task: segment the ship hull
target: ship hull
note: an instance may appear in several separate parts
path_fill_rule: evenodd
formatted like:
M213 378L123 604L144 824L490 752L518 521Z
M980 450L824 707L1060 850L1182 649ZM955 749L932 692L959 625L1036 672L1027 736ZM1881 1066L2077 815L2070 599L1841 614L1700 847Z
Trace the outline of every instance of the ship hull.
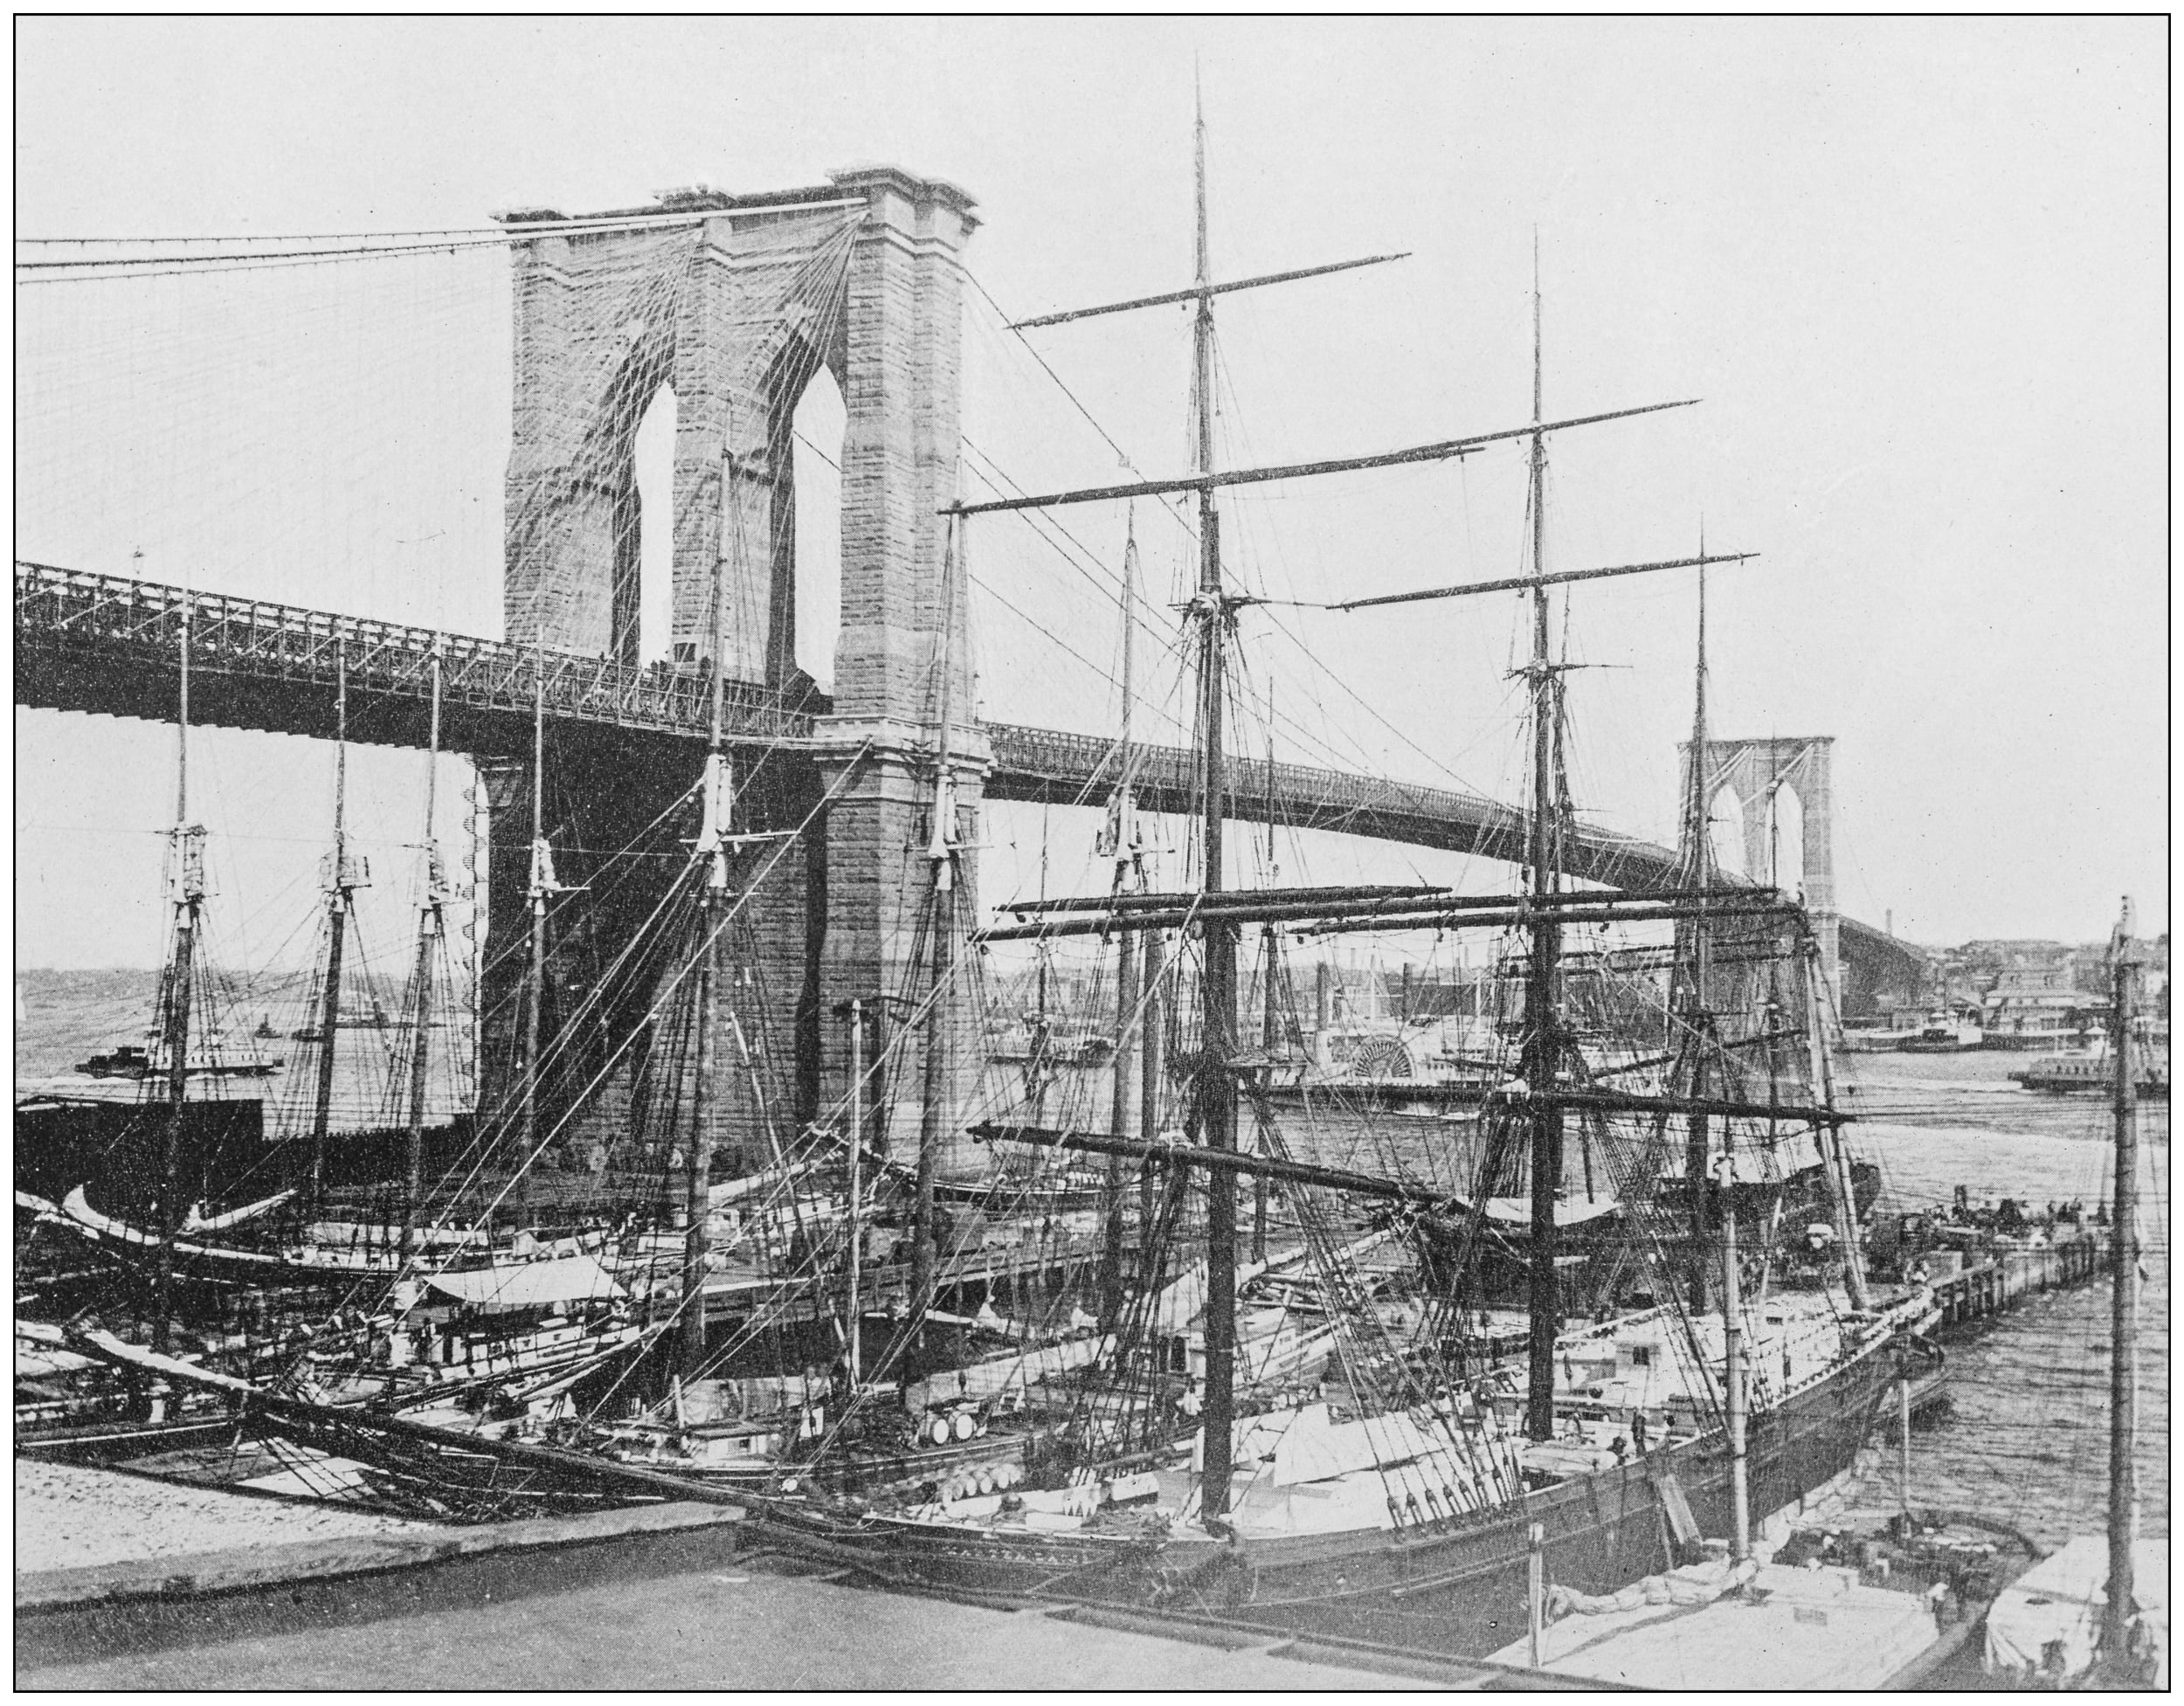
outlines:
M2046 1094L2112 1094L2114 1082L2113 1074L2104 1067L2097 1071L2044 1070L2035 1067L2010 1074L2010 1078L2027 1090ZM2167 1101L2169 1089L2166 1073L2147 1073L2136 1077L2135 1093L2142 1098Z
M1038 1433L990 1433L943 1447L921 1447L896 1451L839 1452L805 1462L792 1458L756 1457L751 1461L710 1464L667 1451L645 1453L625 1447L610 1447L604 1454L617 1461L686 1477L720 1488L758 1493L795 1493L798 1488L862 1493L933 1482L941 1487L960 1475L1024 1465L1027 1453L1045 1436Z
M1548 1579L1593 1593L1611 1592L1674 1563L1667 1483L1673 1478L1704 1535L1726 1535L1731 1516L1727 1441L1717 1433L1528 1495L1521 1502L1435 1525L1241 1541L1180 1540L1125 1561L1112 1546L1024 1543L991 1534L913 1532L909 1526L859 1537L881 1574L982 1594L1039 1592L1102 1601L1166 1606L1293 1633L1310 1632L1472 1656L1491 1654L1526 1629L1530 1524L1543 1526ZM1752 1509L1760 1519L1791 1507L1850 1468L1898 1377L1895 1357L1878 1346L1752 1419L1748 1446Z

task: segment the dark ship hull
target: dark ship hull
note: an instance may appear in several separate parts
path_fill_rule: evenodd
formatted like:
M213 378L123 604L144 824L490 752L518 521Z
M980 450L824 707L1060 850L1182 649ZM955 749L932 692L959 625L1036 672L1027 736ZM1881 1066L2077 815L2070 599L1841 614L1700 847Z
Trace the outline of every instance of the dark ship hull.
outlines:
M1719 1432L1528 1495L1521 1502L1433 1524L1225 1543L1190 1538L1152 1549L1100 1536L1013 1537L873 1521L836 1537L836 1554L898 1581L987 1595L1043 1595L1188 1610L1292 1634L1309 1632L1472 1656L1492 1654L1526 1630L1530 1523L1544 1525L1548 1579L1592 1592L1610 1592L1676 1563L1671 1506L1679 1492L1702 1534L1726 1534L1731 1525L1731 1467L1726 1439ZM1751 1420L1748 1461L1753 1511L1762 1517L1794 1505L1849 1468L1900 1376L1896 1356L1878 1344Z
M2028 1090L2052 1094L2087 1093L2106 1095L2113 1094L2115 1074L2106 1060L2058 1060L2035 1062L2032 1067L2008 1074L2009 1078ZM2142 1065L2135 1076L2136 1094L2142 1098L2167 1101L2170 1093L2167 1064Z

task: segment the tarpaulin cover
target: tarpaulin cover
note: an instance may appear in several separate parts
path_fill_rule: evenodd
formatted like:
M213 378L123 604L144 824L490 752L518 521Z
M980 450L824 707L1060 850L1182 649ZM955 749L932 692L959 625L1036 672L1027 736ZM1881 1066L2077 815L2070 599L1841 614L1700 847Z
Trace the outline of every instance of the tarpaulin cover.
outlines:
M472 1270L431 1274L426 1281L434 1289L480 1309L508 1309L539 1307L562 1302L618 1297L621 1293L617 1282L596 1258L585 1254L535 1261L505 1263Z
M1334 1421L1327 1404L1314 1404L1302 1407L1274 1449L1274 1482L1278 1486L1334 1478L1358 1469L1401 1462L1448 1448L1448 1440L1432 1438L1406 1415L1397 1413L1344 1422Z
M2062 1676L2075 1677L2091 1666L2105 1612L2108 1555L2105 1537L2083 1536L2073 1539L2000 1592L1987 1615L1985 1665L1989 1674L2014 1673L2021 1676L2039 1672L2049 1643L2061 1641ZM2167 1686L2168 1562L2166 1539L2139 1539L2133 1547L2136 1599L2160 1654L2161 1688Z
M1611 1198L1586 1202L1558 1202L1554 1208L1554 1220L1558 1228L1573 1227L1620 1212L1621 1203ZM1496 1197L1485 1199L1482 1210L1487 1219L1504 1225L1530 1226L1532 1211L1529 1198Z
M1591 1594L1558 1582L1550 1585L1546 1614L1551 1621L1573 1613L1601 1615L1650 1605L1690 1606L1710 1604L1752 1580L1758 1571L1758 1561L1748 1558L1738 1563L1724 1558L1692 1564L1647 1577L1611 1594Z

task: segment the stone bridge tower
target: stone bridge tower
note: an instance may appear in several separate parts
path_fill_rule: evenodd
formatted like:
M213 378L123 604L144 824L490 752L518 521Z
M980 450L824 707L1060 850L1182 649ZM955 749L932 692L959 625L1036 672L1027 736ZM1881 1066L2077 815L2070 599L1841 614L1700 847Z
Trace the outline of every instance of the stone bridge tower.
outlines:
M952 186L882 167L836 174L827 185L764 197L681 193L584 231L562 214L515 215L515 436L507 480L505 618L509 640L639 665L639 505L632 445L648 404L663 385L674 395L673 660L653 667L725 672L729 682L816 716L817 739L735 751L742 820L750 828L802 829L798 841L752 853L734 1009L743 1034L720 1039L719 1060L751 1057L772 1090L723 1082L722 1168L761 1161L768 1121L781 1139L828 1110L846 1089L847 1033L833 1010L849 998L903 993L929 881L923 850L935 778L939 660L948 658L961 842L971 846L989 755L972 712L965 576L947 574L947 505L957 496L963 250L976 224L970 198ZM549 1021L603 977L656 903L685 824L639 860L615 861L695 782L686 756L667 759L611 742L546 749L546 823L563 881L591 884L561 903ZM794 411L821 365L842 393L840 622L831 705L795 667ZM487 772L494 825L487 986L487 1055L511 1069L530 818L529 764L503 763ZM637 986L572 1049L569 1074L596 1071L647 1005ZM897 1099L894 1148L916 1140L915 1095ZM918 1086L923 1058L909 1039L891 1081ZM723 592L718 660L710 598L716 573ZM557 228L522 237L532 218Z
M1811 915L1828 987L1841 998L1840 921L1833 863L1832 736L1707 741L1704 796L1709 809L1724 791L1736 800L1740 818L1744 869L1753 880L1766 881L1774 864L1777 795L1784 789L1796 796L1801 820L1800 860L1802 898ZM1683 747L1683 796L1688 798L1691 750L1689 742Z

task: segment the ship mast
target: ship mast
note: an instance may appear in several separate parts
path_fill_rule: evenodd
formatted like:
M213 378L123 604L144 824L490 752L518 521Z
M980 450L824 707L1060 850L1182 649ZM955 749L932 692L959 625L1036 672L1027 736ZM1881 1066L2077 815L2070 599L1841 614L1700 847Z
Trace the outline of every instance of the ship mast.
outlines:
M2136 1468L2139 1263L2137 1226L2137 1089L2132 1057L2132 1032L2142 955L2134 939L2133 904L2125 898L2111 947L2114 1152L2112 1340L2108 1537L2109 1569L2102 1648L2111 1674L2129 1666L2136 1606L2134 1550L2138 1518Z
M551 844L545 829L543 789L543 738L545 676L544 646L542 639L536 652L532 763L532 838L527 892L529 922L523 1071L521 1090L521 1148L517 1157L516 1212L519 1222L529 1216L532 1187L530 1178L538 1143L538 1095L541 1076L541 1047L547 966L547 908L549 895L559 890L553 869Z
M1262 927L1263 959L1261 1047L1268 1063L1261 1069L1261 1084L1271 1086L1275 1048L1282 1033L1276 1003L1281 983L1279 936L1270 922ZM1275 814L1272 809L1275 784L1273 683L1269 680L1267 690L1267 727L1268 732L1266 852L1268 884L1279 886ZM1255 1265L1266 1262L1269 1195L1268 1179L1262 1175L1254 1180L1251 1260ZM1272 1150L1267 1101L1262 1096L1256 1106L1255 1143L1262 1153Z
M1720 1243L1722 1309L1724 1333L1724 1417L1730 1456L1731 1508L1731 1559L1740 1564L1750 1557L1752 1533L1748 1442L1748 1399L1745 1365L1744 1316L1734 1191L1737 1176L1731 1124L1725 1118L1722 1124L1722 1150L1719 1161L1722 1233Z
M1036 953L1034 967L1034 1007L1029 1027L1029 1045L1026 1065L1026 1097L1034 1122L1043 1122L1051 1049L1051 1028L1048 1013L1051 963L1050 950L1042 943ZM1043 900L1047 894L1050 857L1049 809L1042 805L1040 828L1039 894Z
M1711 942L1706 899L1714 880L1709 830L1705 549L1703 523L1699 534L1698 605L1693 724L1683 855L1695 897L1686 1017L1691 1027L1685 1046L1694 1071L1683 1088L1695 1098L1704 1092L1707 1048L1711 1042ZM1721 1227L1719 1285L1724 1336L1723 1411L1730 1458L1731 1558L1739 1563L1750 1555L1751 1535L1748 1426L1741 1274L1738 1240L1732 1124L1722 1120L1717 1198ZM1704 1237L1707 1223L1709 1133L1706 1115L1694 1114L1689 1122L1685 1174L1691 1230L1690 1282L1693 1309L1703 1308L1705 1282Z
M432 1013L431 993L435 950L444 937L445 881L435 836L436 791L440 739L442 655L437 640L431 660L430 731L424 811L425 892L419 908L417 955L412 975L413 995L409 1015L412 1024L410 1040L408 1121L405 1136L404 1208L399 1254L405 1262L414 1245L423 1191L423 1141Z
M952 964L959 850L950 727L952 707L952 632L958 553L967 546L960 522L950 519L943 565L939 625L936 639L938 718L934 792L927 855L930 875L928 919L930 979L926 995L923 1033L924 1076L913 1222L912 1310L916 1320L931 1306L938 1259L934 1222L934 1190L948 1107L952 1099L951 1035L945 1012Z
M1196 432L1194 471L1202 480L1198 490L1199 579L1191 613L1199 625L1199 722L1204 781L1200 894L1213 895L1222 891L1227 786L1223 730L1227 639L1234 613L1223 587L1213 473L1213 314L1209 251L1205 121L1201 98L1195 114L1196 276L1192 392ZM1209 1173L1206 1244L1208 1268L1205 1321L1206 1381L1201 1516L1208 1523L1226 1516L1230 1492L1234 1397L1236 1185L1232 1176ZM1234 1075L1236 925L1225 918L1209 916L1205 924L1200 1049L1196 1097L1199 1141L1213 1154L1232 1153L1236 1148L1236 1088Z
M854 998L847 1003L850 1038L849 1153L846 1219L848 1256L845 1333L849 1387L854 1398L861 1381L861 1268L864 1253L861 1211L863 1147L865 1140L865 1019L863 1000Z
M169 1348L171 1325L175 1240L178 1230L181 1153L186 1104L187 1060L196 951L204 891L203 827L189 823L188 759L190 604L185 591L178 637L180 679L176 752L177 784L175 828L171 831L174 930L167 973L162 1029L167 1071L167 1115L161 1141L160 1241L155 1276L155 1309L150 1336L152 1351L163 1355Z
M1699 593L1693 729L1688 797L1685 812L1683 860L1697 899L1697 914L1691 922L1683 1019L1686 1029L1680 1051L1684 1057L1678 1079L1685 1091L1695 1097L1704 1093L1707 1049L1711 1040L1711 935L1704 897L1715 879L1710 830L1705 577L1703 526L1700 537ZM1706 1266L1710 1143L1705 1117L1694 1115L1688 1122L1684 1169L1690 1233L1689 1279L1690 1308L1704 1310L1708 1286Z
M1559 1075L1560 1046L1556 1005L1560 927L1552 906L1541 906L1532 924L1525 993L1525 1033L1520 1073L1534 1097L1531 1129L1531 1226L1529 1289L1528 1433L1535 1440L1552 1438L1556 1334L1560 1324L1556 1281L1556 1201L1562 1172L1563 1109L1552 1098ZM1533 422L1529 459L1531 525L1533 646L1527 674L1532 699L1533 772L1528 860L1534 901L1554 895L1560 888L1561 672L1551 659L1550 601L1545 577L1545 444L1543 405L1541 310L1537 236L1535 232L1533 310Z
M323 1201L338 1033L346 923L351 913L357 874L351 867L346 844L346 736L348 696L345 640L337 642L337 716L333 839L326 880L327 950L318 1021L320 1051L311 1127L311 1198L314 1204Z
M716 556L712 577L711 688L708 751L703 775L702 828L693 853L706 867L698 922L697 1012L691 1126L685 1183L685 1246L681 1288L679 1359L685 1378L695 1372L704 1357L707 1325L703 1287L709 1263L710 1174L718 1100L715 1086L720 945L727 908L734 802L733 777L724 748L725 685L723 593L720 563Z
M1690 405L1690 398L1547 422L1536 382L1533 416L1528 425L1372 454L1216 472L1212 443L1213 297L1403 258L1392 254L1216 285L1210 270L1203 101L1195 114L1196 279L1190 289L1017 321L1015 330L1170 303L1194 302L1192 396L1196 433L1189 474L946 506L954 517L1189 491L1197 494L1200 572L1188 612L1198 629L1198 758L1204 779L1200 887L1186 896L1106 896L1109 918L984 932L985 942L1118 929L1146 931L1146 1137L1153 1123L1157 1021L1152 1012L1160 929L1198 927L1205 942L1200 1049L1190 1122L1196 1129L1187 1161L1218 1177L1209 1193L1202 1516L1217 1522L1227 1511L1232 1444L1236 1217L1235 949L1241 923L1344 911L1348 895L1374 908L1382 896L1310 891L1275 898L1265 911L1224 904L1223 837L1228 796L1223 728L1227 646L1240 598L1223 586L1216 493L1218 487L1460 459L1493 444L1524 438L1531 446L1535 559L1526 577L1335 603L1333 610L1517 589L1533 592L1536 632L1531 686L1540 714L1531 860L1534 888L1509 921L1534 929L1535 1012L1550 1010L1559 923L1538 915L1559 912L1559 841L1545 821L1559 788L1559 670L1548 657L1548 584L1690 566L1688 559L1547 574L1543 564L1544 521L1539 514L1546 433ZM1552 1183L1559 1174L1561 1107L1578 1103L1553 1086L1557 1039L1551 1014L1528 1043L1537 1105L1532 1110L1535 1164L1535 1223L1545 1192L1545 1248L1552 1249ZM1008 1127L1009 1137L1147 1158L1153 1146L1115 1136ZM1535 1353L1547 1391L1539 1426L1552 1422L1552 1332ZM1535 1303L1552 1316L1552 1255L1535 1274ZM1354 922L1321 928L1379 928L1362 914ZM1151 902L1178 903L1178 911L1151 911ZM1175 1162L1179 1152L1160 1145L1159 1157Z
M1740 1562L1749 1556L1751 1539L1748 1415L1740 1260L1738 1251L1732 1123L1724 1117L1717 1177L1708 1170L1711 1149L1707 1115L1694 1113L1688 1121L1684 1174L1690 1236L1689 1276L1691 1309L1703 1309L1707 1286L1706 1252L1709 1191L1719 1205L1718 1289L1724 1334L1723 1417L1730 1458L1731 1558ZM1682 865L1694 898L1683 1015L1687 1031L1681 1047L1678 1080L1684 1093L1695 1099L1704 1095L1709 1048L1713 1045L1708 897L1715 881L1709 824L1705 549L1703 522L1699 533L1698 604L1693 722L1683 828ZM1815 1126L1825 1161L1834 1131Z
M1117 896L1145 888L1141 843L1135 817L1133 763L1134 666L1137 563L1133 509L1123 556L1122 597L1121 711L1117 752L1118 783L1109 802L1109 819L1100 852L1112 861L1111 894ZM1115 1049L1109 1131L1118 1138L1130 1135L1137 1089L1130 1030L1135 1016L1151 1028L1151 1004L1139 986L1137 934L1124 931L1117 942ZM1104 1229L1101 1275L1101 1326L1110 1331L1120 1316L1125 1224L1123 1158L1117 1155L1108 1158L1103 1190ZM1142 1135L1151 1136L1151 1123L1147 1115Z

